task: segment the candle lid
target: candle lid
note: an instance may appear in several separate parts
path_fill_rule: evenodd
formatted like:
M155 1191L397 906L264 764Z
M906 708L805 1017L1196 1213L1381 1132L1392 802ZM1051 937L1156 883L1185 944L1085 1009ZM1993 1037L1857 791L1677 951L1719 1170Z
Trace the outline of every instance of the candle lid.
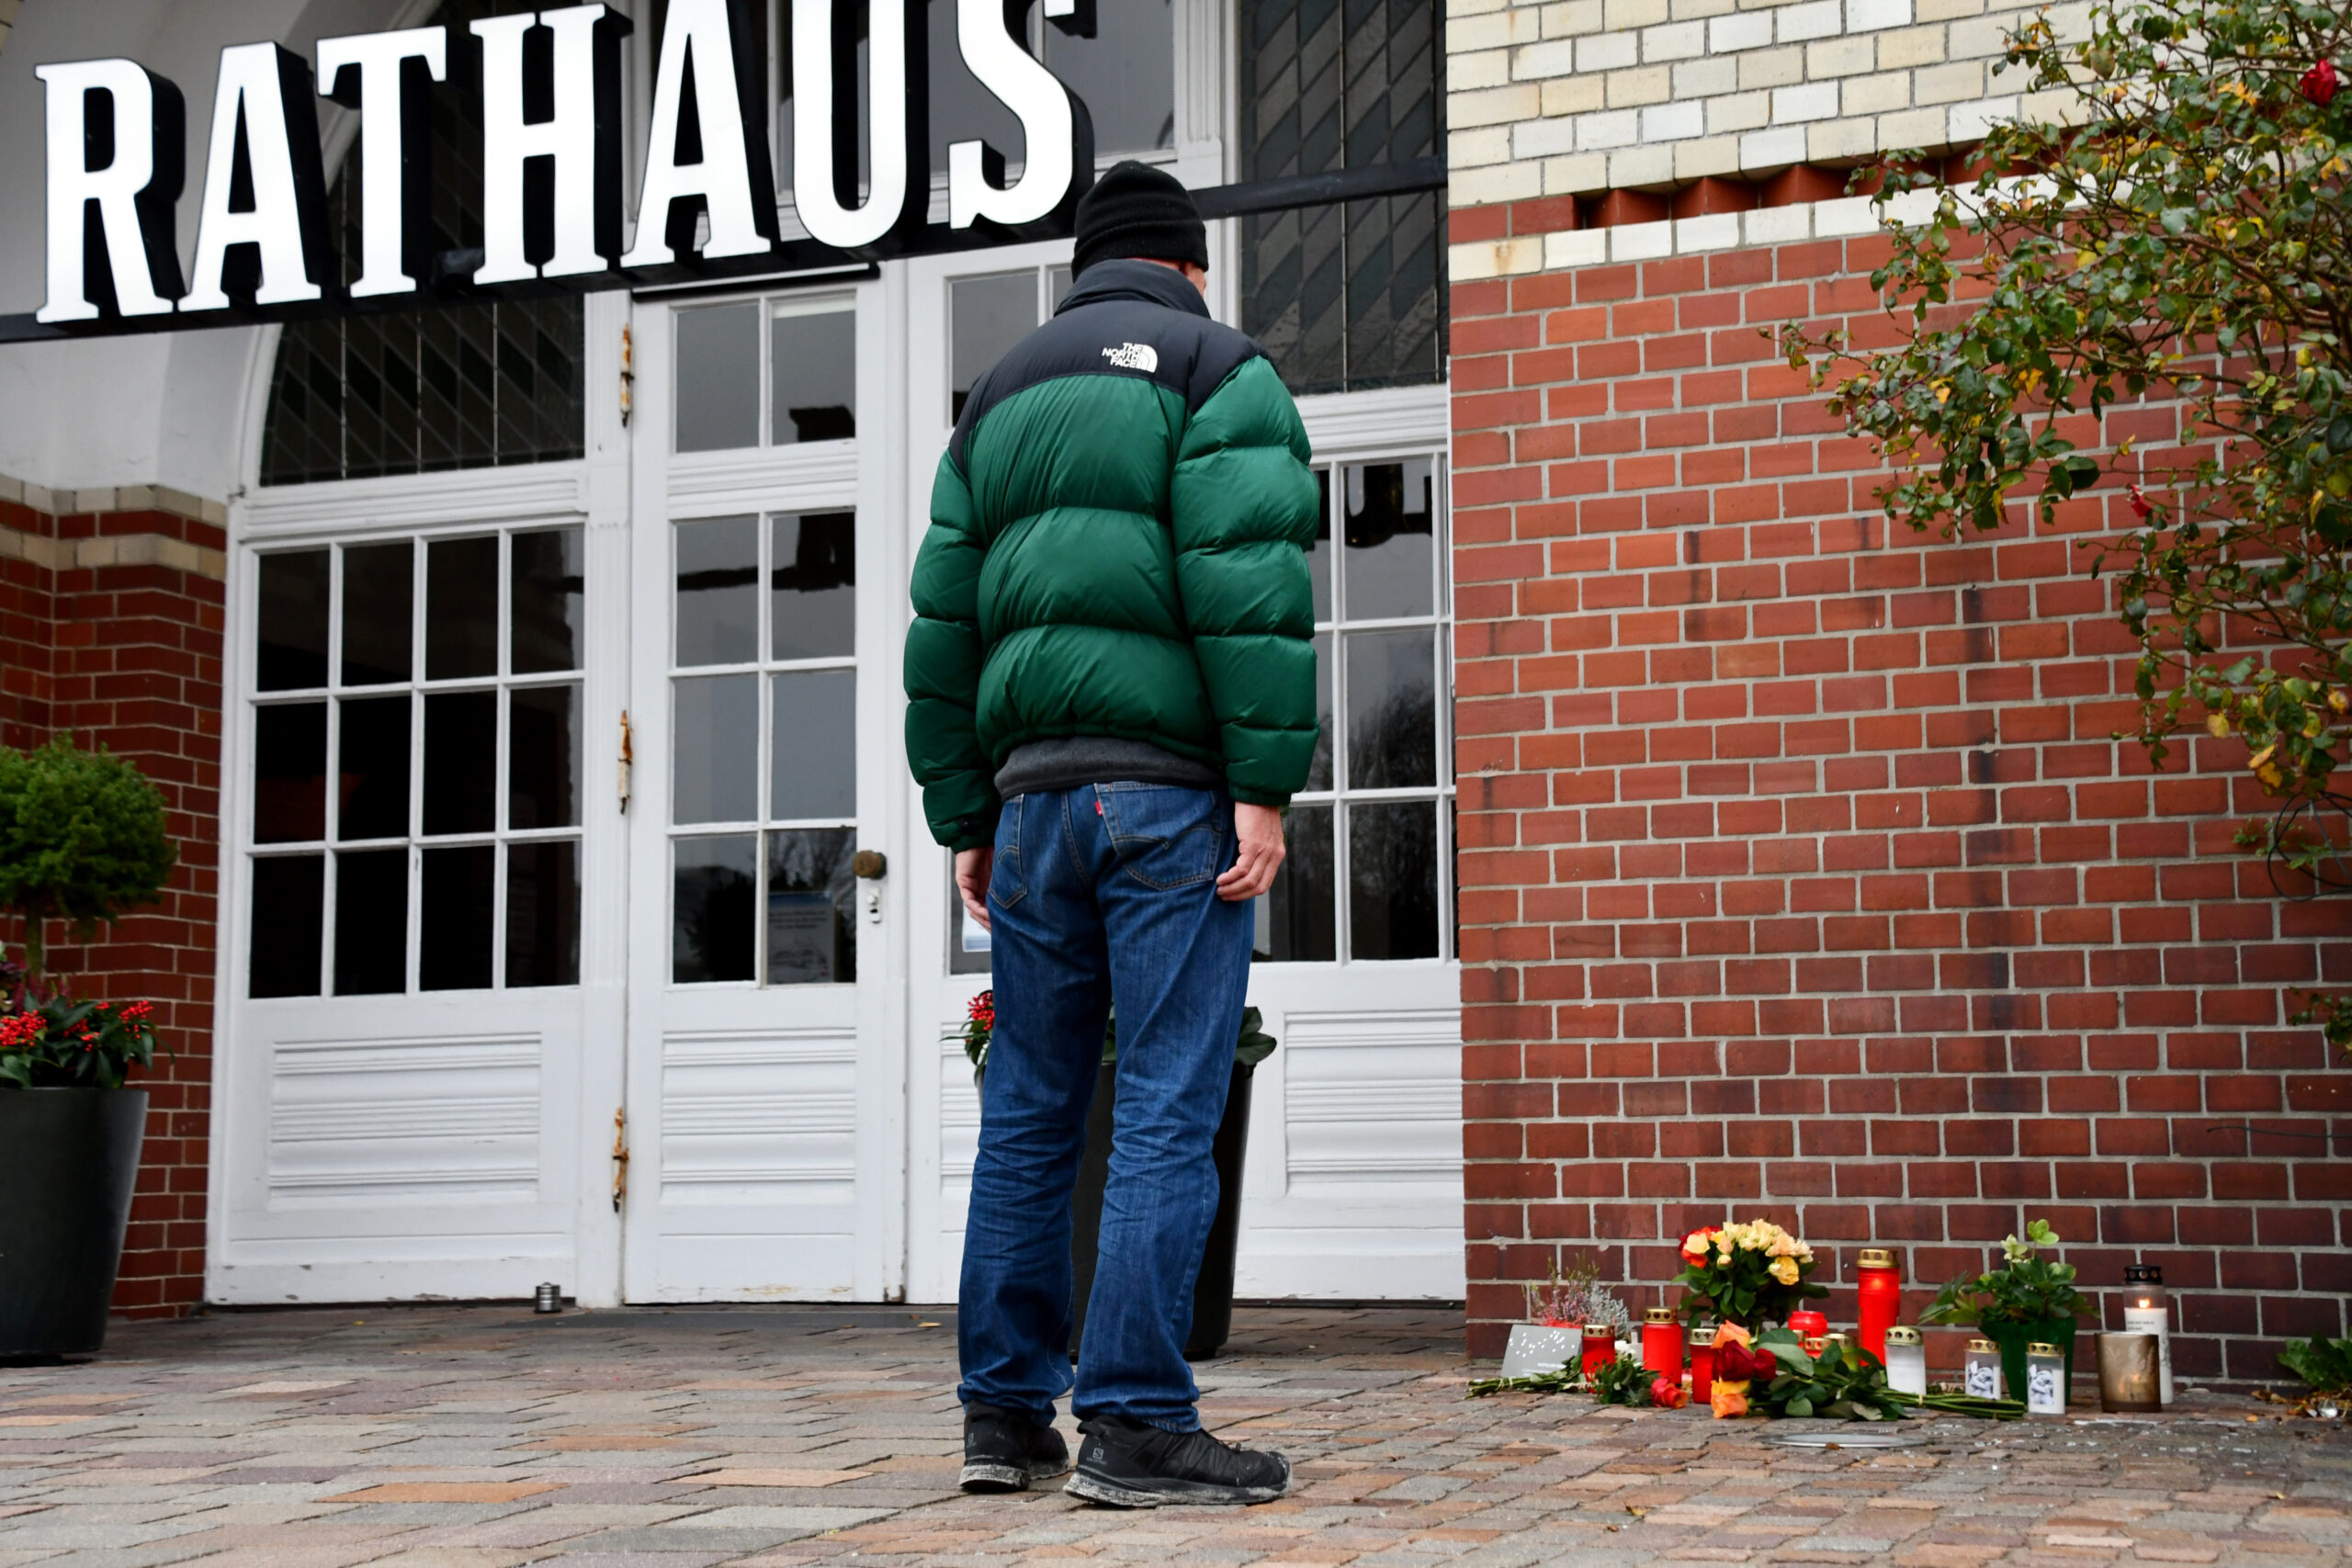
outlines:
M1922 1337L1917 1328L1905 1325L1893 1325L1885 1331L1884 1342L1888 1345L1916 1346L1922 1344Z
M1850 1345L1852 1341L1851 1336L1840 1331L1827 1333L1821 1337L1824 1344L1834 1343L1843 1345Z
M2140 1284L2161 1285L2163 1280L2161 1266L2145 1263L2135 1263L2124 1266L2123 1278L2126 1284Z
M2057 1356L2061 1353L2055 1345L2039 1342L2030 1342L2027 1347L2029 1355L2036 1355Z
M1971 1338L1967 1343L1966 1349L1971 1352L1988 1353L1996 1351L1998 1348L1995 1342L1987 1338Z
M1645 1309L1645 1323L1655 1325L1670 1325L1676 1321L1676 1314L1673 1308L1662 1306L1652 1306Z
M1859 1255L1859 1267L1865 1269L1891 1269L1894 1265L1894 1258L1891 1250L1880 1248L1862 1248Z
M1611 1324L1588 1321L1582 1326L1583 1337L1589 1338L1605 1338L1613 1340L1616 1336L1614 1327Z

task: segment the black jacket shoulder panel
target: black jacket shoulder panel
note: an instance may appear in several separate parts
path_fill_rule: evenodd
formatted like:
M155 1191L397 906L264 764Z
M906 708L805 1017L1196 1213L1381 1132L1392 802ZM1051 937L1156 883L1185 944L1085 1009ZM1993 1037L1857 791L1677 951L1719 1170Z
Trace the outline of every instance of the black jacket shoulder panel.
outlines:
M1059 378L1085 375L1131 376L1154 381L1184 398L1188 414L1195 412L1241 364L1264 353L1253 339L1212 319L1198 291L1182 275L1150 262L1115 261L1096 264L1059 306L1052 319L1027 335L976 382L957 420L949 452L959 468L965 468L969 435L995 407L1031 386Z

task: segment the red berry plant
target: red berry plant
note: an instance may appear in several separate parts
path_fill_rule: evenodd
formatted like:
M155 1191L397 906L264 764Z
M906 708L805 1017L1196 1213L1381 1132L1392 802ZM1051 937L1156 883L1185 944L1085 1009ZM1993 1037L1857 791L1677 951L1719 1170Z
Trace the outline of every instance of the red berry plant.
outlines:
M2265 855L2282 893L2352 887L2351 796L2332 777L2352 749L2352 100L2338 73L2352 53L2352 10L2340 0L2095 0L2087 17L2064 26L2046 10L2010 33L1996 91L2018 94L2036 115L1994 124L1964 179L1917 152L1892 157L1877 191L1890 256L1871 276L1893 331L1781 328L1781 347L1830 394L1828 407L1897 469L1879 498L1887 516L1923 532L2076 530L2087 570L2110 576L2118 618L2137 645L2138 742L2161 769L2185 732L2276 802L2237 841ZM2300 1016L2352 1044L2352 996L2320 996ZM2118 439L2108 418L2129 408L2139 437Z
M131 1067L150 1067L157 1043L151 1003L142 1000L119 1008L107 1001L77 1000L36 990L15 965L0 963L0 1089L121 1088Z

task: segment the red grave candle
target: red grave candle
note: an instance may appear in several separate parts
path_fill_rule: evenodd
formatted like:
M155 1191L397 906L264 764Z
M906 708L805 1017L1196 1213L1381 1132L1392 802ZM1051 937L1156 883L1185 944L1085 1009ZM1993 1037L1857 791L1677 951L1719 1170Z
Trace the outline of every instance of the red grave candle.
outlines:
M1703 1336L1700 1342L1690 1347L1690 1355L1691 1397L1693 1404L1703 1405L1710 1401L1715 1348Z
M1642 1363L1645 1370L1679 1383L1684 1366L1684 1329L1671 1308L1659 1306L1645 1309L1642 1336Z
M1580 1367L1583 1374L1589 1381L1602 1368L1615 1360L1615 1332L1611 1325L1587 1323L1582 1327Z
M1859 1253L1859 1296L1857 1340L1860 1348L1884 1362L1886 1331L1898 1321L1901 1285L1893 1253L1887 1249L1865 1248Z
M1829 1325L1825 1314L1810 1309L1796 1309L1788 1314L1785 1326L1799 1337L1801 1340L1817 1338L1826 1334Z

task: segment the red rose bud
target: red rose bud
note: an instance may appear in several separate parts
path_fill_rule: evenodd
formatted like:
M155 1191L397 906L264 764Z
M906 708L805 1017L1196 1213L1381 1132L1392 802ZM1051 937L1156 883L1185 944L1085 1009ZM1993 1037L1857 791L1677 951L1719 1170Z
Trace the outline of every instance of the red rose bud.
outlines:
M2130 504L2136 516L2146 518L2154 509L2143 494L2141 488L2135 484L2130 489Z
M2299 86L2303 96L2316 106L2325 107L2335 96L2339 85L2338 73L2331 62L2322 60L2308 70L2300 80Z

